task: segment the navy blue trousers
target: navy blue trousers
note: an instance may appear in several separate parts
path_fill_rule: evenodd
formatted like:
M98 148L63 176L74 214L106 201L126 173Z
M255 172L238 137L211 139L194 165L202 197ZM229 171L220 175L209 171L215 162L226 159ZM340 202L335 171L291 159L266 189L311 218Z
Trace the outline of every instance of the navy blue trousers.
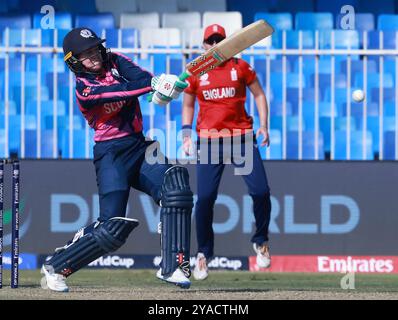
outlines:
M146 141L142 133L125 137L96 143L94 147L94 163L96 171L100 210L99 220L104 221L114 217L125 217L130 188L134 188L147 194L152 197L155 202L159 204L161 195L161 188L165 172L170 168L170 164L149 164L145 159L145 152L148 146L156 142L150 141Z
M221 160L219 163L213 164L210 161L210 151L207 156L203 156L203 152L199 151L204 144L208 144L208 151L210 149L208 140L203 139L198 141L199 160L197 166L197 194L198 198L195 207L196 230L198 246L198 252L202 252L209 260L214 254L214 233L212 225L214 214L214 205L217 197L218 189L225 166L225 161ZM253 162L253 170L248 174L242 176L247 186L249 194L253 201L253 210L256 229L251 241L260 245L268 240L268 231L270 220L271 207L270 196L270 191L265 170L256 143L254 143L252 147L248 149L249 154L242 152L242 156L252 156ZM220 160L227 149L233 154L233 150L237 145L219 138L220 146L219 148ZM238 147L241 150L245 150L243 145L245 142L243 135L241 143ZM232 163L237 167L242 167L241 161L238 165L232 157Z

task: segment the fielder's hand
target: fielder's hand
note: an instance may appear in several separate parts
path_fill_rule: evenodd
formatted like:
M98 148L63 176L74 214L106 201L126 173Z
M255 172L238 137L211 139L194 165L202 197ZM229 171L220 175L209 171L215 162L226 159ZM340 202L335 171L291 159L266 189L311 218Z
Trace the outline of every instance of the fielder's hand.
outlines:
M152 101L159 104L166 104L173 99L177 99L181 93L188 85L187 83L180 80L176 75L166 74L161 74L160 76L156 76L152 78L151 85L152 88L155 92Z
M192 140L190 136L185 136L183 139L183 150L186 156L189 156L193 154L193 145Z
M268 129L265 127L261 127L257 130L256 137L257 138L261 135L263 136L263 140L262 141L261 146L265 146L265 144L268 148L270 143Z

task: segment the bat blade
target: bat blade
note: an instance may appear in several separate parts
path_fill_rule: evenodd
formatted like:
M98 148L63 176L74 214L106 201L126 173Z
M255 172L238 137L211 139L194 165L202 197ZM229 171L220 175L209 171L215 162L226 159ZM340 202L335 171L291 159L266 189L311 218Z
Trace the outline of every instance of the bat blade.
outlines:
M265 20L259 20L236 32L213 47L186 65L186 70L180 77L180 79L184 80L190 76L199 76L204 74L213 69L225 61L261 40L271 35L275 31Z
M264 20L259 20L236 32L213 47L186 65L186 70L178 77L182 82L191 76L201 76L247 48L272 34L275 30ZM153 92L148 97L148 102L152 101Z

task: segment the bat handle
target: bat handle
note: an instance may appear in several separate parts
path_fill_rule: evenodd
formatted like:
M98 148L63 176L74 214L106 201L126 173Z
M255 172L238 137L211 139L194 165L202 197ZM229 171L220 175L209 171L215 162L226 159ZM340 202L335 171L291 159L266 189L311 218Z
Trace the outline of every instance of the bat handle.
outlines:
M186 79L190 77L190 74L185 71L184 72L180 74L179 78L181 81L185 81Z
M190 74L185 71L179 75L179 80L184 81L191 76L190 75ZM150 102L152 101L153 93L153 92L149 94L147 98L147 101Z

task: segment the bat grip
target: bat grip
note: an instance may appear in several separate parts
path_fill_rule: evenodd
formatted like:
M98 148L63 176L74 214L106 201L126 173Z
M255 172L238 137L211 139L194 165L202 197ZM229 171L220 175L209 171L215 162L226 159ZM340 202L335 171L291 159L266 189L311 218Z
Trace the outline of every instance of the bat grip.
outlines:
M189 75L185 70L184 72L180 74L179 78L181 81L185 81L186 79L190 77L190 73Z

